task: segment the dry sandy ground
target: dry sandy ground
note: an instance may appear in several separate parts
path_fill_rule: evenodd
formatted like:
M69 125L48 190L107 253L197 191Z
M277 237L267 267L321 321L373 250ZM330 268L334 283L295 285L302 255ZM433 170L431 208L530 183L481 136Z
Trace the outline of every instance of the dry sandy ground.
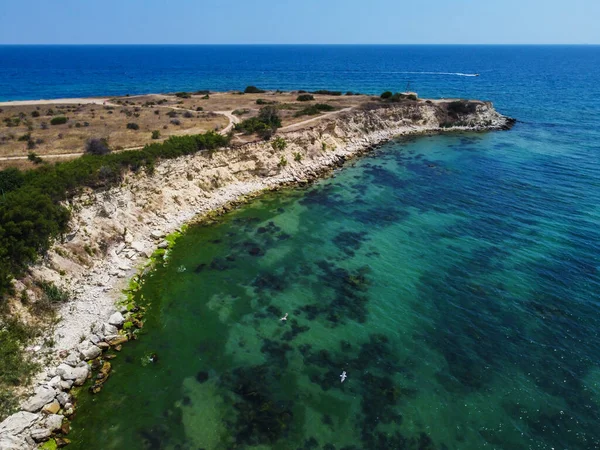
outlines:
M258 114L261 107L270 104L276 105L280 112L284 130L295 129L304 124L314 124L320 117L331 116L330 112L316 116L296 116L297 111L316 103L327 103L339 110L346 110L369 100L368 96L348 96L314 95L315 101L297 102L298 92L285 93L267 92L259 94L230 93L190 94L189 98L182 98L172 94L154 94L125 97L108 97L0 102L0 169L8 167L30 168L34 165L27 160L28 153L34 152L41 157L71 159L83 154L86 140L95 137L108 139L111 148L116 151L139 148L149 143L162 141L172 135L196 134L211 130L227 133L240 121ZM67 123L53 126L50 120L60 116L68 117ZM239 135L236 140L240 142L250 142L257 137ZM153 141L151 133L156 130L160 133L160 138ZM136 131L126 127L130 122L140 126Z

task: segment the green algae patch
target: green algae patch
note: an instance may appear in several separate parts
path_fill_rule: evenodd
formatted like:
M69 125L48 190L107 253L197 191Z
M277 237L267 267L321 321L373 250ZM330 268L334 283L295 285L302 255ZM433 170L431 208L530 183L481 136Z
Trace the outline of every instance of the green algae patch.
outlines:
M58 447L56 442L54 439L50 439L40 446L39 449L44 450L56 450Z

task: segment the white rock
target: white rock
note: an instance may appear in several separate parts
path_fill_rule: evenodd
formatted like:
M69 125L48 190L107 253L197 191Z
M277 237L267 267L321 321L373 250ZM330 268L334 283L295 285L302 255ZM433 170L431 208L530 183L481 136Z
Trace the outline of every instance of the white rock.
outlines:
M71 398L71 397L68 393L64 392L60 392L57 396L56 399L59 401L60 405L64 407L66 404L70 402Z
M158 246L159 249L164 249L168 248L169 244L167 241L162 241Z
M73 380L75 385L80 385L84 383L87 378L88 374L90 370L89 366L85 362L83 366L72 367L66 364L62 364L57 367L57 373L65 380Z
M103 332L104 336L113 335L117 334L118 333L118 329L114 326L110 324L106 323L104 324L103 325Z
M47 439L51 436L52 432L50 429L46 428L36 428L31 430L30 434L32 438L36 441L42 441Z
M84 341L78 345L77 348L85 360L89 360L98 357L103 351L95 345L88 341Z
M56 390L48 386L42 385L37 388L33 397L29 398L26 402L23 403L22 408L23 410L31 412L36 412L40 410L45 405L53 401L57 394Z
M40 416L37 414L30 413L30 412L21 411L17 413L10 416L2 422L0 424L0 436L17 435L21 433L26 429L33 425L39 418Z
M60 382L62 381L61 377L57 375L49 380L47 384L49 386L52 388L56 389L60 389Z
M122 242L116 247L115 252L118 255L123 251L126 246L126 244Z
M72 367L75 367L81 360L81 358L79 354L75 352L71 352L63 362L68 365ZM57 370L57 375L61 375L60 374Z
M32 445L29 445L23 437L6 434L7 435L0 433L0 450L23 450L27 449L27 450L36 448Z
M99 343L101 340L97 335L93 334L89 336L89 338L90 342L94 344L94 345Z
M62 425L63 420L64 416L57 414L50 414L44 419L43 423L46 428L52 431L54 431L60 429Z
M62 380L59 384L59 386L58 386L61 390L66 391L71 389L73 385L73 381L71 380Z
M109 324L114 326L116 327L120 327L124 324L125 320L123 316L120 312L116 312L112 315L111 315L108 321Z
M141 242L137 241L130 243L130 247L136 251L136 252L140 253L145 251L145 245Z
M164 235L164 233L158 230L154 230L156 231L152 231L151 234L152 238L157 239L155 240L161 239Z

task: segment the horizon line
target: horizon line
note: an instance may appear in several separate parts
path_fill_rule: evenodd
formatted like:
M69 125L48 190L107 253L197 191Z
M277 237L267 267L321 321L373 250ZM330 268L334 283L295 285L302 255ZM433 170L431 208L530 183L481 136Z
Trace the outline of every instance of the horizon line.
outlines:
M600 46L600 43L82 43L0 43L0 46Z

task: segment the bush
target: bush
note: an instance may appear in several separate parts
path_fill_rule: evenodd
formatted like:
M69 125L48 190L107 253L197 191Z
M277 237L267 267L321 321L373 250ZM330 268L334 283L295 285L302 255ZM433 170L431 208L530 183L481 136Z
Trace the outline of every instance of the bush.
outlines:
M139 130L139 125L136 123L127 123L126 128L128 129L135 130Z
M251 111L248 109L237 109L233 111L232 114L240 116L246 114L247 114Z
M256 87L257 86L247 86L244 91L244 93L264 93L265 91Z
M302 156L301 153L297 152L295 152L294 155L294 161L299 162L302 160Z
M300 110L295 113L295 117L298 117L306 115L316 115L326 111L332 111L336 109L328 104L317 103L317 104L312 105Z
M188 118L192 118L194 117L193 113L189 111L185 111L183 114L183 117Z
M91 138L87 140L85 148L85 152L92 155L105 155L111 152L111 151L108 145L108 140L104 138Z
M392 97L393 93L390 91L384 91L380 96L381 99L388 99Z
M186 99L191 98L191 94L187 92L178 92L174 94L176 95L175 96L179 98L184 98Z
M260 98L256 100L256 104L259 105L264 105L271 104L274 102L270 102L266 100Z
M179 126L180 124L181 126L181 121L178 119L172 119L170 122L171 124Z
M51 125L59 125L67 123L68 119L67 117L63 116L56 116L58 117L53 117L50 122Z
M200 106L196 107L196 111L199 112L203 111L203 107L198 107Z
M193 93L196 95L206 95L210 94L210 91L208 90L200 90Z
M283 150L287 147L287 143L286 140L279 136L275 138L271 144L271 145L274 150L278 150L282 151Z
M306 101L310 101L314 100L314 96L310 94L302 94L298 96L296 100L302 102Z
M43 161L43 159L33 152L30 152L28 155L28 160L34 163L35 164L41 164Z
M281 121L278 110L273 106L267 106L260 109L258 117L249 118L235 125L235 129L245 132L247 134L258 133L263 137L269 137L275 129L281 126Z
M334 96L341 96L343 92L339 91L321 90L316 90L318 91L314 91L313 94L327 95Z
M455 116L459 114L470 114L475 113L476 109L475 103L470 102L462 100L454 101L449 103L447 107L449 113Z
M157 140L155 139L159 139L161 135L160 136L160 132L159 130L156 130L152 131L152 136L151 134L152 139Z
M29 133L23 135L18 138L18 141L24 142L25 141L29 141L31 138L31 134Z
M32 110L31 116L35 118L39 117L40 115L39 111L35 110L33 112Z

